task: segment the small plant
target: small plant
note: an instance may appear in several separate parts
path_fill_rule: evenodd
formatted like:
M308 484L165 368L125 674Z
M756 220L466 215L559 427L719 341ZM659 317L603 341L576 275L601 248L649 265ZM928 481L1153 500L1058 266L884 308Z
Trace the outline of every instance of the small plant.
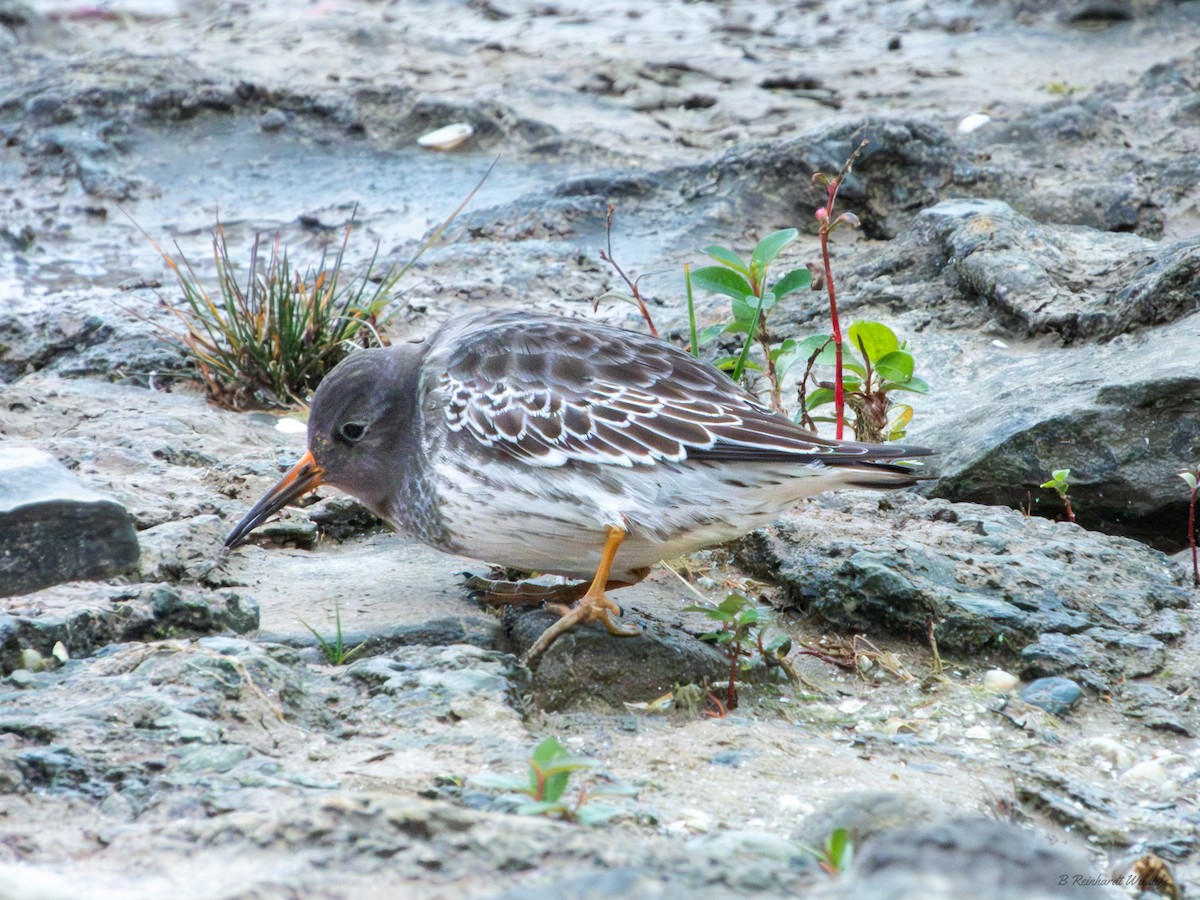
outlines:
M397 283L465 207L491 173L490 167L464 200L438 228L434 230L408 262L381 275L376 275L377 248L365 270L357 277L348 276L343 267L354 220L353 213L345 227L342 241L331 259L327 248L316 266L302 269L293 265L277 234L264 264L260 254L262 236L256 234L244 277L230 256L223 228L218 221L212 236L217 285L214 292L204 286L191 263L176 246L179 263L147 234L147 238L174 274L183 297L180 304L161 297L161 303L184 325L182 334L156 324L165 340L178 346L197 367L211 401L226 408L285 407L303 402L326 374L358 343L367 347L372 335L379 342L378 327Z
M569 780L573 773L596 768L599 762L589 758L571 756L556 738L550 736L536 746L528 762L528 772L525 778L514 778L488 773L473 780L481 786L510 791L508 797L517 803L514 812L519 815L534 815L551 816L588 825L602 824L620 813L620 808L595 802L595 798L605 796L631 796L635 791L626 785L613 783L591 788L581 787L570 800L566 799Z
M1200 561L1198 554L1196 535L1196 513L1198 493L1198 484L1200 484L1200 465L1195 470L1179 473L1188 485L1189 491L1189 509L1187 530L1193 565L1193 580L1194 586L1200 588Z
M164 328L168 340L176 344L195 362L211 401L226 408L283 407L302 402L329 370L345 356L348 342L364 339L376 328L399 274L376 279L374 257L359 278L348 278L343 267L353 219L344 230L343 240L331 260L326 252L316 266L301 270L294 266L276 236L265 264L261 264L262 236L255 235L244 280L230 256L223 227L218 223L211 237L218 289L211 293L202 283L191 262L176 248L180 262L154 244L177 279L183 302L177 305L164 297L161 302L185 327L181 334Z
M929 385L914 373L915 363L913 355L888 326L872 321L858 321L849 327L850 361L843 360L843 385L844 403L854 414L852 425L857 440L877 442L902 439L914 413L908 404L894 404L890 395L897 390L928 394ZM799 386L801 411L796 420L804 426L815 429L817 422L833 422L835 418L811 415L812 411L836 401L835 384L818 381L816 389L809 393L807 387L815 366L837 366L832 336L815 335L799 343L793 352L808 362Z
M335 634L332 640L326 638L312 626L301 619L300 623L313 634L324 657L329 664L335 666L342 666L349 662L365 648L366 644L360 644L353 648L347 648L344 642L339 606L335 603L334 607L335 619Z
M725 698L723 702L715 698L718 717L738 707L736 683L739 672L747 671L758 661L769 667L782 667L791 678L791 671L786 659L791 650L791 640L785 635L766 641L766 630L770 620L769 614L757 607L747 597L732 592L718 605L696 604L685 607L685 611L699 612L720 625L719 629L700 635L701 640L713 642L725 653L730 665Z
M843 377L843 341L837 305L835 285L829 250L829 233L844 224L856 228L860 224L856 215L849 212L834 217L837 195L846 177L850 174L854 162L868 143L865 139L858 146L835 177L831 178L823 173L815 173L812 179L813 184L820 184L826 188L826 204L816 210L815 216L818 222L818 233L822 254L823 280L830 304L830 316L835 357L834 403L835 407L835 438L842 441L844 434L844 409L845 403Z
M1067 520L1072 523L1076 522L1070 498L1068 497L1070 468L1052 471L1050 480L1040 485L1044 489L1052 489L1057 493L1064 503Z
M748 262L728 248L714 245L702 250L719 264L687 271L685 277L689 299L693 285L731 298L731 321L711 325L697 335L692 352L723 333L744 334L741 350L737 355L716 360L714 364L728 372L734 381L741 381L747 369L763 371L770 384L771 406L783 413L781 399L782 379L787 367L779 364L782 357L794 362L795 341L774 345L767 329L768 312L784 297L810 286L813 277L807 269L795 269L787 272L768 287L768 273L771 265L785 247L798 237L797 229L789 228L774 232L757 243ZM751 350L757 344L761 351L761 364L751 360Z

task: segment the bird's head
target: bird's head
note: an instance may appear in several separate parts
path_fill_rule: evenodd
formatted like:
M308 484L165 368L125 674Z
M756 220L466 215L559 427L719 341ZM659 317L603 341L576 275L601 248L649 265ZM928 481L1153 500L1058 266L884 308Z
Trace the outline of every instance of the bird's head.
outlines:
M320 384L311 403L308 425L308 451L255 505L228 536L225 546L230 549L244 543L250 533L288 503L326 483L355 496L374 512L385 515L407 461L419 450L414 427L420 366L425 347L416 342L355 352L336 367Z

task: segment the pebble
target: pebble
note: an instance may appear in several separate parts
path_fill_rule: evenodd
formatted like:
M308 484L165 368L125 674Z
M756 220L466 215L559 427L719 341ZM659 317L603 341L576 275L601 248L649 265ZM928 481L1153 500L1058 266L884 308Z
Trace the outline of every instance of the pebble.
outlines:
M1030 704L1041 708L1054 715L1063 715L1082 697L1082 689L1078 684L1070 679L1059 676L1052 676L1037 679L1025 687L1020 693L1021 699Z
M964 737L971 740L977 740L982 741L991 740L992 736L990 729L982 725L976 725L967 728L964 732Z
M982 681L983 685L987 690L999 693L1009 693L1019 684L1020 680L1017 676L1001 669L992 669L984 674Z

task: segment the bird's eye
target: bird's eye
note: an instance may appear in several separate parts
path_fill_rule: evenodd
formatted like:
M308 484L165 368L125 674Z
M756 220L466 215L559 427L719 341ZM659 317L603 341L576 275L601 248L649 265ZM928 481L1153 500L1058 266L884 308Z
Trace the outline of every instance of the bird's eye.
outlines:
M344 423L339 427L338 432L339 436L347 442L354 443L360 440L365 436L367 429L367 424L352 421Z

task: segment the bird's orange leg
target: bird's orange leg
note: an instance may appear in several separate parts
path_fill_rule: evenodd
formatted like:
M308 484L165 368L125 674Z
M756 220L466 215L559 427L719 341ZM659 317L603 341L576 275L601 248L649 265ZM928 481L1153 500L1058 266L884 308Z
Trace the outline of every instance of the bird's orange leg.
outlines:
M603 553L594 579L585 594L569 607L561 604L548 604L548 608L560 614L561 618L545 630L522 657L522 663L527 664L536 659L562 634L581 624L600 621L612 635L626 637L638 634L640 629L622 624L613 617L621 614L621 608L605 596L605 590L617 550L626 535L625 531L614 526L606 526L607 537Z

